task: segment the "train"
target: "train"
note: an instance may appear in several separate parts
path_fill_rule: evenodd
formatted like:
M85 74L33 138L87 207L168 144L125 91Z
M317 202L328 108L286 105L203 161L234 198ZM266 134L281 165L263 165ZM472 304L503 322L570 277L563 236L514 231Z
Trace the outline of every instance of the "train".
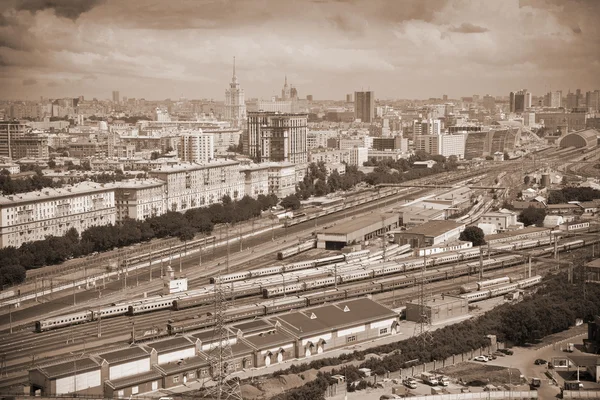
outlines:
M282 250L277 253L277 260L283 260L311 249L316 248L316 239L312 239L307 241L306 241L295 246L290 247Z
M459 288L461 293L467 293L480 290L483 290L489 287L504 284L512 282L510 277L501 277L489 280L471 283L463 285Z
M376 293L381 282L381 291L394 287L407 287L413 284L416 275L411 278L411 273L422 269L424 265L428 268L427 275L431 281L460 275L476 273L479 267L479 261L438 269L432 269L442 264L451 263L479 257L480 249L466 249L430 257L405 259L401 261L372 263L380 259L383 251L371 253L367 250L292 264L285 266L263 268L258 270L229 274L231 281L226 280L227 275L222 276L224 288L230 298L238 298L262 294L265 299L287 294L293 294L363 280L367 282L353 289L356 293ZM34 322L37 332L123 315L134 315L152 311L172 309L178 310L186 308L210 304L214 302L214 286L209 286L178 294L142 299L120 304L113 304L98 311L88 310L49 318ZM521 262L522 257L518 255L485 257L482 264L484 268L497 264L506 266ZM496 249L523 249L550 243L548 238L493 246ZM321 277L302 281L302 271L307 265L320 266L324 269L318 273ZM579 239L558 245L559 252L585 246L586 241ZM236 281L243 278L235 275L252 274L262 280ZM287 274L297 269L298 275L282 279L285 275L270 275L280 273L282 267ZM535 256L553 252L554 247L547 247L536 251ZM385 251L398 252L401 246L396 245ZM389 278L382 277L394 274L403 274ZM353 262L357 265L341 264L349 261Z
M257 269L232 273L209 278L211 284L231 282L245 280L262 276L279 274L299 270L313 268L330 264L352 261L363 258L370 258L370 250L363 250L359 251L331 256L317 259L297 262L285 265L279 265Z
M503 295L518 290L533 286L541 282L542 277L538 275L511 283L490 287L490 288L460 295L461 298L466 299L469 303Z
M197 239L191 240L186 243L177 244L169 248L165 248L138 255L132 256L123 261L123 264L134 265L152 260L163 258L171 254L175 254L184 249L192 249L196 246L205 246L214 244L216 237L214 236L210 236Z

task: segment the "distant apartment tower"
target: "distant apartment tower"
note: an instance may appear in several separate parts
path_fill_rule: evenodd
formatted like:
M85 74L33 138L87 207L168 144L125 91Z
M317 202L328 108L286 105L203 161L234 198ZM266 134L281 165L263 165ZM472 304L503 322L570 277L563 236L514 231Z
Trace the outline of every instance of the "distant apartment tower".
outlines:
M309 100L309 102L313 101L313 95L307 95L306 98L308 102Z
M346 94L346 103L352 103L353 101L353 95L351 94Z
M277 162L284 161L296 164L306 163L308 159L307 148L307 122L308 114L302 113L283 113L258 111L248 113L248 119L247 130L244 135L243 140L244 152L248 154L260 162Z
M178 149L178 156L182 161L196 163L204 163L214 159L214 136L211 134L203 134L200 130L200 132L183 133L180 135Z
M587 108L593 112L598 111L600 108L600 90L596 90L592 92L590 91L586 92L586 104Z
M120 96L119 91L112 91L112 99L113 103L119 104Z
M355 119L359 119L365 123L369 123L373 122L375 109L374 106L374 91L366 91L364 92L354 92L354 107Z
M486 109L491 112L495 111L495 99L494 97L489 95L490 94L486 94L483 98L483 107Z

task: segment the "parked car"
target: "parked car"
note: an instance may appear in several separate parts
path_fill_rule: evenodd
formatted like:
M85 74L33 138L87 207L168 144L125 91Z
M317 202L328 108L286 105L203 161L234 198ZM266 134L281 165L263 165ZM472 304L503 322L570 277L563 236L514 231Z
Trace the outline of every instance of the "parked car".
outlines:
M484 362L488 362L488 358L486 356L482 355L476 357L472 360L477 361Z
M512 350L508 349L501 349L497 350L504 354L507 355L512 355L515 353Z
M543 359L536 359L534 363L536 365L543 365L547 364L547 361Z
M412 389L416 389L418 387L417 383L414 379L408 378L403 381L403 383L404 385Z
M497 357L496 356L492 354L488 354L487 356L488 360L495 360Z

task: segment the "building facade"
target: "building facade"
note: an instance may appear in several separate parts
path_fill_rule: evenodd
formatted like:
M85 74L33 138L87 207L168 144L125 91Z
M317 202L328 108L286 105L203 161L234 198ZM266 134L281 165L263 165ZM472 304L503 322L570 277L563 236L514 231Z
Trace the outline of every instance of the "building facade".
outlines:
M128 218L138 220L144 220L148 218L166 213L165 190L165 182L151 179L149 180L124 182L118 183L115 189L116 222L121 222Z
M249 112L248 121L248 128L243 140L244 152L261 162L279 162L304 163L308 161L307 144L307 114L299 114L268 112L259 112Z
M48 188L39 191L0 197L0 247L14 246L18 247L27 242L44 239L48 236L63 236L69 229L74 228L80 233L93 226L101 226L115 223L116 212L115 207L114 186L109 184L101 184L90 182L84 182L74 186L57 189Z
M183 212L188 209L202 207L221 202L224 196L228 195L232 200L241 199L244 195L244 179L240 171L239 163L234 161L219 161L198 165L181 165L163 168L149 172L149 175L166 183L166 210Z
M188 133L184 133L180 134L178 147L177 149L179 158L184 162L199 163L209 162L214 159L214 136L211 134L203 134L201 130L200 132Z

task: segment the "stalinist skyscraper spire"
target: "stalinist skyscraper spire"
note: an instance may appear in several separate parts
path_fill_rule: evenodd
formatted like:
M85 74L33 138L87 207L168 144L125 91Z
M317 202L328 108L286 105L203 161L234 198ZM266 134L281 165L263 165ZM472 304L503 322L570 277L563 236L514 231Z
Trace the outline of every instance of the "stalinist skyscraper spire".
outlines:
M225 118L230 121L234 127L238 128L242 127L246 118L246 108L245 103L244 90L240 89L240 85L238 82L236 73L235 56L233 59L233 70L232 79L230 84L230 88L226 90L225 97Z

